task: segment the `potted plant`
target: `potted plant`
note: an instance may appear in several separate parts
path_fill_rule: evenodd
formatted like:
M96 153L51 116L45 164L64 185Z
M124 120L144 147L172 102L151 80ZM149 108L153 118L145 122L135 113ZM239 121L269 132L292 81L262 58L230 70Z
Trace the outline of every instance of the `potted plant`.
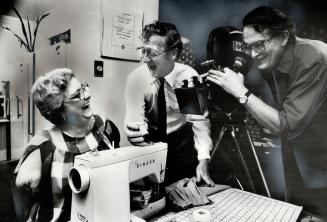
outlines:
M35 25L32 31L31 24L31 23L28 17L26 18L27 22L24 22L20 14L16 8L12 7L15 13L19 19L23 35L23 37L20 36L14 32L8 27L4 26L1 23L0 25L3 29L8 31L12 33L17 39L20 43L20 45L25 47L28 52L34 52L35 48L35 43L38 29L40 22L50 14L46 13L36 18Z

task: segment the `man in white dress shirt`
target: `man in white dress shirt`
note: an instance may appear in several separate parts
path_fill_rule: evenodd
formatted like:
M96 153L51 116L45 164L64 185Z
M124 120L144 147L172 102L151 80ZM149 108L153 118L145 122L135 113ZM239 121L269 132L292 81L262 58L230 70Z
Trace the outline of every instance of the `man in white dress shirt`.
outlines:
M153 142L159 141L168 143L167 168L165 182L169 184L184 178L189 177L196 176L197 182L204 182L209 185L214 185L208 173L208 166L212 145L212 141L210 137L210 122L205 116L181 114L179 108L174 90L176 88L180 88L184 79L190 79L198 74L194 69L186 65L174 62L182 49L182 43L180 35L173 24L156 21L145 26L142 33L142 39L143 43L139 50L141 51L144 64L132 72L128 77L125 94L126 100L125 133L132 144L141 146ZM161 93L164 100L160 99L160 86L163 85Z

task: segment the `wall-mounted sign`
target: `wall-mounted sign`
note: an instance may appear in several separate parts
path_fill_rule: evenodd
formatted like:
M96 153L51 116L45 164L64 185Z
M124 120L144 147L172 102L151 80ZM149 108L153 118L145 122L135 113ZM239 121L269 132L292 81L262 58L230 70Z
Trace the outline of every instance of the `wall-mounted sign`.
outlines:
M140 55L137 51L136 48L140 46L141 42L140 38L142 30L143 12L131 11L127 11L117 9L103 12L102 32L101 51L101 56L122 59L138 61L141 59Z

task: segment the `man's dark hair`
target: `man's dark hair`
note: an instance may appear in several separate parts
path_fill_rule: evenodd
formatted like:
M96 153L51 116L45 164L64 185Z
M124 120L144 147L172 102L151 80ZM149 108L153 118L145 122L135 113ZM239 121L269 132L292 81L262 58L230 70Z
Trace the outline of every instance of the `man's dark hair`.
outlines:
M272 35L280 35L283 31L287 30L289 33L291 41L295 39L295 35L296 29L295 24L290 17L284 14L284 13L277 9L270 6L261 6L257 8L256 8L248 13L244 18L243 21L243 27L246 26L250 25L254 27L254 28L257 32L262 33L265 29L269 29Z
M167 39L166 45L168 50L176 48L178 49L178 55L180 54L183 48L183 44L181 38L181 37L175 25L170 23L162 22L158 21L154 21L153 23L146 25L145 26L142 31L142 41L147 40L153 35L165 36Z

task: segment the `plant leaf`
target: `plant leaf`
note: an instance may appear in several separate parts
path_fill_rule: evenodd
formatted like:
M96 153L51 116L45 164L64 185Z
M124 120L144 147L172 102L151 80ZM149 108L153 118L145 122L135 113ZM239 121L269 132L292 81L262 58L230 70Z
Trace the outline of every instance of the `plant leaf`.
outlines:
M29 50L31 50L29 46L30 46L30 44L27 36L26 29L25 25L21 16L20 15L20 14L14 6L12 6L13 9L15 13L18 17L20 21L22 30L23 32L23 34L26 40L26 43L29 49L28 51L32 52Z
M29 51L29 49L26 44L25 44L20 40L19 39L20 45L21 48L23 44L25 48Z
M23 44L25 48L28 49L29 52L29 48L28 46L20 36L19 36L15 33L8 27L4 26L0 24L0 25L3 29L7 30L13 34L21 44L22 46Z
M51 13L46 13L44 14L40 17L39 22L41 22L41 20L42 20L50 14Z
M28 27L29 39L30 45L31 47L32 39L32 34L30 26L30 22L27 16L27 21Z
M36 23L36 27L35 27L33 35L34 35L34 39L32 45L32 49L34 52L35 42L36 38L39 25L42 20L50 14L51 13L46 13L42 15L43 16L38 17Z

